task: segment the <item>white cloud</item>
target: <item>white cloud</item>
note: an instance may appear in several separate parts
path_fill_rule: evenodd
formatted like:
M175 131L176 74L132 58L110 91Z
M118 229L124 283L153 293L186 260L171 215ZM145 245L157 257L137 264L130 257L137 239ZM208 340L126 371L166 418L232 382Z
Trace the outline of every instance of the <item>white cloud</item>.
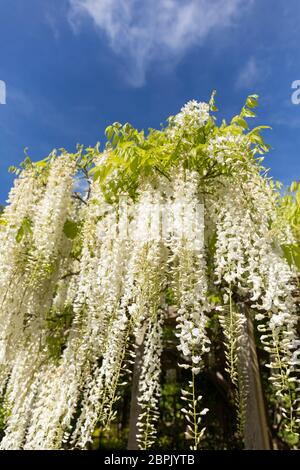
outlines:
M202 45L210 32L229 26L235 18L237 14L241 13L241 6L248 4L245 0L69 0L71 8L69 18L73 27L77 32L83 16L87 16L92 19L97 29L105 34L114 53L126 59L131 83L136 86L142 85L145 80L145 75L150 66L156 62L173 63L180 59L189 48L195 45Z
M53 15L50 11L46 11L45 14L45 21L48 26L52 32L53 36L56 41L58 41L60 37L60 33L58 25L57 20L54 14Z
M241 69L237 77L235 85L236 85L236 88L245 89L249 89L255 86L269 75L269 68L267 64L259 61L255 57L250 57L248 61L244 65Z

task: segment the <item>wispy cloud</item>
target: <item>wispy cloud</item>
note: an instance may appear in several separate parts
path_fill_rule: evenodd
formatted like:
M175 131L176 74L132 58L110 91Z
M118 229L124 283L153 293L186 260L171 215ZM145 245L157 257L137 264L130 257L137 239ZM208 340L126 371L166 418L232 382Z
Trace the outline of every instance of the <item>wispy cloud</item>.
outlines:
M45 19L46 23L52 32L55 40L58 41L60 37L60 33L58 23L56 18L54 14L49 11L46 11L45 14Z
M114 53L126 59L130 81L132 85L139 86L144 83L147 70L156 62L163 62L169 64L176 63L193 45L202 45L212 31L223 29L229 26L241 12L241 8L249 3L242 0L70 0L70 11L69 18L73 27L77 32L84 16L90 17L98 30L105 34Z
M248 61L244 64L239 73L236 80L235 87L241 89L249 89L255 86L267 77L269 73L269 69L266 63L261 62L254 57L250 57Z

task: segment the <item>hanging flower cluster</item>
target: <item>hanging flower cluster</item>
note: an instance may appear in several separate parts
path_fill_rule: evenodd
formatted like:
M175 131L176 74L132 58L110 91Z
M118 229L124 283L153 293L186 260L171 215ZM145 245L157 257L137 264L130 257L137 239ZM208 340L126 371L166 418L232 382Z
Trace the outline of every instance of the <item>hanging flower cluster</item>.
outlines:
M198 129L198 128L203 126L208 120L209 116L209 104L202 102L198 102L195 100L191 100L181 108L181 111L176 115L174 119L174 123L178 126L184 126L189 129L190 127Z
M139 432L137 438L141 448L145 450L151 448L155 441L157 431L156 426L159 416L160 377L161 367L160 363L161 359L162 347L163 321L162 314L158 314L158 318L149 319L148 329L145 341L143 362L139 385L139 396L138 400L141 410L137 425Z
M269 179L262 175L261 156L267 150L258 128L248 131L245 118L252 116L257 97L251 96L239 116L235 116L229 125L217 126L209 111L215 110L212 98L209 104L189 101L162 131L152 130L147 136L128 125L115 124L107 129L108 145L102 154L98 147L71 154L53 155L38 164L27 162L16 181L0 220L0 366L2 414L5 418L1 449L85 449L93 440L94 430L99 426L106 431L116 416L116 405L124 389L132 380L132 364L138 347L142 358L138 382L136 438L141 450L154 447L160 414L160 394L165 321L173 310L176 317L174 327L180 366L188 381L182 391L182 412L186 419L186 436L192 449L201 448L209 413L201 388L200 375L208 366L211 349L210 321L216 314L222 331L227 372L234 389L240 433L243 437L248 393L248 322L254 322L268 358L267 364L277 406L289 442L297 443L299 424L299 373L300 353L297 325L299 309L299 292L295 268L285 260L281 245L294 243L290 229L278 228L277 194ZM76 191L76 183L83 176L86 190Z
M232 298L233 294L244 301L253 312L258 323L257 329L261 334L261 340L266 350L270 355L270 379L276 391L277 402L285 419L286 429L292 434L296 432L298 419L298 404L294 397L298 372L297 361L293 364L293 360L298 354L299 342L297 338L297 307L299 299L299 294L296 288L296 274L282 255L280 248L271 236L270 229L270 219L275 217L275 210L271 213L267 204L262 204L266 195L261 194L264 188L260 190L256 181L256 190L251 191L252 200L256 208L255 212L247 209L244 193L248 195L253 183L247 181L244 185L244 191L237 193L228 187L223 199L223 206L219 212L219 218L217 224L217 238L215 260L215 272L219 283L223 283L223 289L229 293L232 312ZM236 323L236 329L247 319L239 316L231 320L231 324ZM237 332L230 344L240 341Z

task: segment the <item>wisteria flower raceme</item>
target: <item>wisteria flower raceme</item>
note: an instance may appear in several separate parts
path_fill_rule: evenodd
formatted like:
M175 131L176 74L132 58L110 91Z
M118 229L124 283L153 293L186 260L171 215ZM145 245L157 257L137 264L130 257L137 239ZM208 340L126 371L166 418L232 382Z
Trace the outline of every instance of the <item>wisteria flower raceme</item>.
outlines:
M186 104L182 107L180 113L177 114L174 119L174 123L178 126L185 126L189 127L198 128L202 126L207 122L209 115L209 104L202 102L198 102L195 100L191 100Z

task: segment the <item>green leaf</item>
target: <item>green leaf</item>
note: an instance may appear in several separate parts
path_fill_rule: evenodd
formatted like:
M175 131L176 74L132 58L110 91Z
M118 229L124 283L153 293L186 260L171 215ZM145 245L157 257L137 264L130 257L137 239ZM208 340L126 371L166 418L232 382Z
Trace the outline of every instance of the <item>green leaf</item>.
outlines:
M218 304L222 302L222 300L220 296L215 294L213 295L208 296L208 300L212 303L214 304Z
M246 106L249 108L254 108L258 106L258 95L252 95L248 96L248 97L246 101Z
M74 240L80 232L81 224L80 222L75 222L71 220L66 220L65 225L64 223L63 231L66 237L72 240Z
M3 225L1 226L6 226L7 225L7 221L5 219L1 218L0 219L0 226Z
M242 117L238 115L232 119L231 124L235 124L240 126L245 129L248 129L249 127L247 121Z
M298 187L298 183L295 181L293 181L290 187L290 191L292 192L296 191Z
M290 265L295 265L300 272L300 246L295 244L290 244L288 245L282 245L281 247L283 251L285 257Z
M16 173L17 169L17 167L15 166L9 166L8 171L10 173Z
M114 131L113 126L108 126L105 131L105 134L108 140L111 140L114 133Z
M261 130L268 129L270 129L271 131L272 127L271 126L261 125L259 126L258 126L254 128L249 132L249 136L253 134L260 134Z
M94 167L96 168L91 168L93 169L89 172L92 173L93 173L93 177L94 181L95 181L100 178L101 174L101 168L99 167Z
M215 105L215 100L216 90L213 90L213 91L210 98L209 103L210 110L214 112L218 111L218 109Z
M241 114L244 117L248 117L249 119L249 117L253 118L256 117L255 113L249 109L245 108L244 108Z
M16 239L17 243L20 243L26 234L31 236L32 234L32 224L31 220L27 217L25 217L22 222L18 230L16 235Z

